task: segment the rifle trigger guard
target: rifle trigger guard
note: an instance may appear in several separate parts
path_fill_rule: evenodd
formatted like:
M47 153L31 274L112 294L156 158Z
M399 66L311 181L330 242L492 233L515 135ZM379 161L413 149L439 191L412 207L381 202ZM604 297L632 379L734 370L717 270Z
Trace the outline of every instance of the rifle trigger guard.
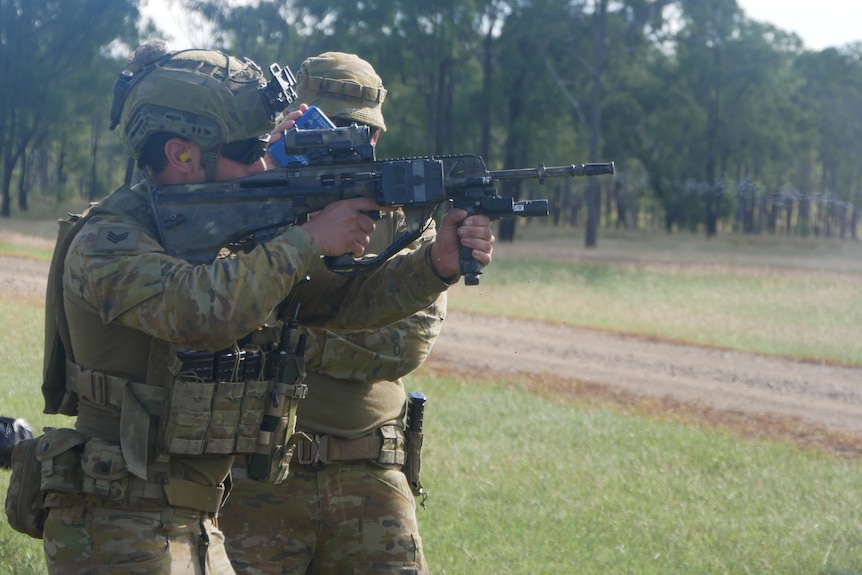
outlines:
M328 256L324 257L324 262L327 268L331 271L342 274L358 274L373 270L387 261L394 255L406 247L418 238L422 233L422 227L412 231L406 231L378 255L372 257L358 258L353 258L351 254L346 254L339 256Z

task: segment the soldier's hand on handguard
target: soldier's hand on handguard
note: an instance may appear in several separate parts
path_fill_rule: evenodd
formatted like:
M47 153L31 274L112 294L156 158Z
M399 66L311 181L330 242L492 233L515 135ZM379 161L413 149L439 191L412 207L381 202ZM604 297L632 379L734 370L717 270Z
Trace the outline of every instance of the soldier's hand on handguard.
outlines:
M354 198L333 203L317 213L301 227L311 234L324 256L339 256L345 254L351 254L355 257L360 257L370 241L370 235L375 229L374 220L363 212L373 212L382 209L375 201L369 198Z
M439 277L449 278L460 274L460 263L459 244L472 249L472 257L484 266L490 265L495 238L490 228L490 221L488 217L483 215L473 215L467 216L467 211L460 209L452 209L442 220L431 248L430 256L433 268Z

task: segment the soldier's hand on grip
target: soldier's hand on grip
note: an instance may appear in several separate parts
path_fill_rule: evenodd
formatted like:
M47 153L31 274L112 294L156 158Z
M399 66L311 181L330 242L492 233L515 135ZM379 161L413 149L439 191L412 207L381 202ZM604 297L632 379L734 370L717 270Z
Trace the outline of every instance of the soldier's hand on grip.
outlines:
M376 202L369 198L355 198L336 202L328 205L302 226L313 238L324 256L339 256L345 254L351 254L355 257L361 257L370 240L370 234L375 230L375 224L371 217L362 212L373 212L381 209Z
M459 275L461 271L460 262L460 247L470 248L473 259L485 266L491 263L495 238L490 228L490 219L483 215L468 215L466 211L458 208L452 210L443 218L435 240L431 248L431 259L435 272L441 277L447 278Z

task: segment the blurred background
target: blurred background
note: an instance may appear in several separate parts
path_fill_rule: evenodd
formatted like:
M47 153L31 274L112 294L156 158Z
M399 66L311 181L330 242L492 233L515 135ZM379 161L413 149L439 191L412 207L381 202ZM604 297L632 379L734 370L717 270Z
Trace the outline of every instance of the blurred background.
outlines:
M831 28L804 38L790 26L799 19L816 22L809 3L723 0L434 0L349 0L139 0L0 0L0 219L36 217L44 206L53 218L59 204L79 206L105 196L121 183L127 162L118 134L107 130L112 84L130 51L145 39L167 37L174 48L205 47L251 58L265 68L275 61L296 70L304 58L331 50L354 52L374 64L389 92L384 108L389 129L378 148L378 158L465 153L481 154L491 169L615 161L615 177L501 183L501 193L519 198L548 197L554 213L539 226L574 228L586 247L596 246L603 230L687 231L710 237L727 234L858 240L862 185L862 43L842 38L854 21L818 2L817 15L831 15ZM515 239L515 222L506 222L498 234L503 241Z

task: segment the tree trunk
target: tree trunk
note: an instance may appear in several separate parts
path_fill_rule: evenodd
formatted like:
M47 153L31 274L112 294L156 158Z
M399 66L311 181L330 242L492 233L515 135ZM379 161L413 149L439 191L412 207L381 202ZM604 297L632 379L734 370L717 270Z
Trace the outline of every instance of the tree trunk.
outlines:
M11 187L12 173L14 165L14 159L11 153L4 153L3 161L2 184L2 203L0 203L0 217L6 218L10 217L11 211Z
M22 160L19 172L17 191L18 203L18 207L19 211L24 212L28 211L27 188L27 175L29 163L26 153L21 156Z
M515 127L521 124L520 119L524 113L525 104L524 97L523 74L514 78L512 92L509 97L508 116L507 124L509 128L504 155L504 165L507 169L519 165L519 159L524 157L523 150L527 146L528 134L517 133ZM498 229L498 239L503 242L514 242L516 223L516 218L508 218L500 221ZM520 194L520 180L509 180L501 183L502 195L506 197L511 197L517 201Z
M483 56L482 60L483 76L482 104L479 110L480 134L480 154L488 163L489 159L491 140L491 102L493 94L493 82L494 78L493 69L493 48L495 44L493 34L495 28L491 24L483 41Z
M593 17L593 33L590 110L589 152L590 162L599 162L602 119L602 75L607 57L606 34L608 0L603 0L596 5ZM585 244L586 248L594 248L597 244L597 233L600 216L601 200L601 191L599 183L595 178L589 178L586 191L587 217Z

